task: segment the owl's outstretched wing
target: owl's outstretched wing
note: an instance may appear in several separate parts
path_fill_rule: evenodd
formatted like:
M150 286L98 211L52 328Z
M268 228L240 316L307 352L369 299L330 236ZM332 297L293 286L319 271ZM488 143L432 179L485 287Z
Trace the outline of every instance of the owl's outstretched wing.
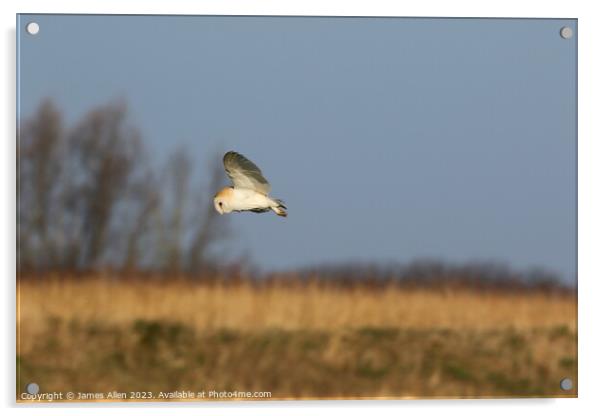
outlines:
M231 180L235 188L252 189L267 196L271 188L270 183L266 180L261 171L254 163L242 155L233 151L228 151L223 158L223 163L227 174Z

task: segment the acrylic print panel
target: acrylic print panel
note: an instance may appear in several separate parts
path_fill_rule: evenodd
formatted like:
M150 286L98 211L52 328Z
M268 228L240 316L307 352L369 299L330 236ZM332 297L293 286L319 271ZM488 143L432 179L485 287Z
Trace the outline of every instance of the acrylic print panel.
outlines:
M17 400L25 403L55 401L112 401L569 397L577 396L576 105L577 20L570 19L489 19L70 15L19 15L18 24L18 282Z

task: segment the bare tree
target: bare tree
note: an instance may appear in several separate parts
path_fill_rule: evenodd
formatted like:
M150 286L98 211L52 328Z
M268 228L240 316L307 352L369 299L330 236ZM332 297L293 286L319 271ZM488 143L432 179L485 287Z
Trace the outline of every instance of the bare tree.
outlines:
M164 259L164 267L167 272L173 275L177 275L182 271L183 257L185 241L184 230L186 209L189 202L190 185L192 165L187 153L182 149L172 154L167 164L164 180L166 184L163 197L162 211L165 216L163 220L161 243L161 249Z
M211 191L204 190L202 194L207 196L204 198L199 198L199 210L192 240L188 253L188 268L189 272L195 275L208 269L215 262L210 257L210 251L213 245L228 236L228 230L226 218L216 214L213 204ZM213 161L209 175L208 188L214 192L220 189L223 184L224 178L223 168L221 162L221 154L217 154Z
M105 250L110 231L112 215L121 198L127 197L131 176L137 163L141 148L139 132L127 123L126 118L127 109L124 103L114 103L92 110L70 135L69 144L73 153L74 169L73 175L78 180L73 185L69 198L70 204L82 222L82 250L79 261L81 265L92 267L97 266Z
M122 267L126 271L132 271L143 267L145 262L143 251L150 252L150 248L144 249L143 244L145 239L150 240L152 245L153 238L152 235L155 230L152 229L152 222L153 218L157 213L160 205L161 197L158 190L157 185L151 172L149 172L146 180L136 183L131 190L131 202L133 214L130 224L123 224L130 231L126 231L125 244L125 250Z
M57 255L56 241L53 241L52 216L57 211L57 196L59 192L61 169L61 159L64 146L62 120L60 113L52 101L47 99L42 102L33 118L25 122L19 138L18 155L18 167L19 235L20 239L18 247L22 266L29 268L43 269L51 265Z

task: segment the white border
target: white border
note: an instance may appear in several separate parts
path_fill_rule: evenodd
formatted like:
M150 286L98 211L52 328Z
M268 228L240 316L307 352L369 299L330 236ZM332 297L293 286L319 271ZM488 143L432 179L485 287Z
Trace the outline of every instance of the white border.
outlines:
M602 23L593 1L541 1L511 0L502 1L426 0L406 3L399 1L375 0L230 0L192 1L181 0L165 1L99 0L82 2L73 0L35 1L0 1L2 28L2 89L4 96L0 101L2 122L5 134L0 153L2 160L1 179L3 200L0 206L1 213L2 247L0 251L4 288L1 350L4 362L0 385L2 405L12 407L8 412L30 413L31 408L14 409L15 327L15 36L15 13L61 13L179 14L290 15L504 17L566 17L579 19L579 309L579 399L523 400L484 400L377 402L291 402L178 405L178 410L191 414L203 412L232 414L242 410L251 414L312 413L327 414L343 407L348 414L363 414L367 411L383 414L399 414L403 412L455 415L539 412L549 414L587 414L596 407L601 376L600 357L602 350L599 318L602 314L599 300L602 277L600 264L602 199L600 195L602 174L600 101L602 68L599 50L602 37ZM110 405L112 413L164 414L169 407L156 408ZM45 407L45 411L56 415L82 413L82 408L62 407ZM85 412L95 414L103 412L103 408L86 406Z

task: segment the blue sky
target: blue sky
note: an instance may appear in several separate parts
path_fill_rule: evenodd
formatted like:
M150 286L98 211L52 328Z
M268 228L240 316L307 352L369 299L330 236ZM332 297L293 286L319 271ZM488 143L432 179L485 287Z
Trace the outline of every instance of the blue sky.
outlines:
M128 102L132 118L157 160L169 151L185 145L200 171L217 149L239 151L258 164L272 184L274 196L286 200L290 215L284 220L273 215L238 214L231 219L237 236L230 242L233 252L248 253L256 264L267 269L347 260L405 262L425 258L456 262L495 261L521 270L540 266L560 274L566 282L576 279L576 20L568 19L477 19L101 16L21 15L19 29L19 116L30 116L44 97L52 97L72 123L93 107L121 97ZM33 19L41 25L38 36L27 35L23 26ZM571 40L559 37L562 26L572 26L575 35Z

